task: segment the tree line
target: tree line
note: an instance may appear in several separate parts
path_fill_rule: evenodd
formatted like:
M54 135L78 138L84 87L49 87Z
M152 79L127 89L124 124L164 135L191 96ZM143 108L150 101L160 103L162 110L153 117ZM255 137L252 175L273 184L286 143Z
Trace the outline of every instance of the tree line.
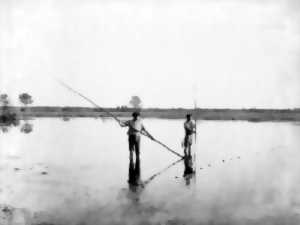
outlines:
M18 96L19 101L25 106L26 106L33 103L33 99L32 96L27 93L23 93ZM4 106L9 106L10 104L9 98L7 94L6 93L2 93L1 95L0 93L0 105L6 107Z

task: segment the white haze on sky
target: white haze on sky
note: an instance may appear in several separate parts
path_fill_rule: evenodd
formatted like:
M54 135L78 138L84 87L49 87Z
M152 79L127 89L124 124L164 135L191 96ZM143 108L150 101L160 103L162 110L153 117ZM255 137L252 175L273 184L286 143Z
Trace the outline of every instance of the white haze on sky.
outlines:
M251 107L276 108L289 108L300 107L300 0L246 0L154 1L144 1L48 0L0 0L0 92L6 92L17 105L17 95L22 92L27 92L34 97L35 105L63 105L90 106L87 102L60 86L51 77L58 77L91 98L102 106L111 106L126 105L132 95L140 95L145 107L192 107L195 98L199 107L214 107L247 108Z

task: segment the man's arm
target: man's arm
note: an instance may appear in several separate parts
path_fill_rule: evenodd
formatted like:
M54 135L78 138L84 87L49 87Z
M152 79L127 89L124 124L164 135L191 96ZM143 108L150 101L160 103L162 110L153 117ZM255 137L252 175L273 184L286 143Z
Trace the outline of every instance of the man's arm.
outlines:
M196 124L197 123L193 122L193 133L194 133L198 132L196 130Z
M119 124L121 127L125 127L129 126L129 121L119 121Z

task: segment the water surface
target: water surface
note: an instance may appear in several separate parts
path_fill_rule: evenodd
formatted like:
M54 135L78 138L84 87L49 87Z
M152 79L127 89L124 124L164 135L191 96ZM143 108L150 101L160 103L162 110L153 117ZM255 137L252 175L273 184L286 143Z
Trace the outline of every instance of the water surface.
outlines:
M198 121L196 144L193 149L196 156L196 175L189 180L183 178L184 165L183 160L164 171L164 169L177 160L177 156L167 151L162 147L146 138L142 138L141 161L141 180L146 181L153 175L163 170L143 187L133 191L128 184L129 157L126 128L119 128L117 123L111 120L81 119L72 119L66 122L60 119L46 119L30 120L33 127L31 132L20 132L20 128L12 127L8 132L0 133L0 203L2 208L8 208L15 213L10 217L4 209L0 222L9 224L5 218L11 217L16 225L26 221L30 224L180 224L300 224L300 207L299 142L300 126L296 123L267 123ZM183 137L183 120L145 119L144 123L147 129L157 138L168 146L182 154L181 142Z

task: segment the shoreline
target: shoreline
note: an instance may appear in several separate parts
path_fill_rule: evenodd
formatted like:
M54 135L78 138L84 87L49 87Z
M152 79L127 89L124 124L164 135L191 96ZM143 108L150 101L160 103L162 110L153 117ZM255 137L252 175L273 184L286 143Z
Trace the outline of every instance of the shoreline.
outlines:
M204 109L200 108L194 109L187 109L181 108L167 109L149 108L147 109L142 109L141 114L143 118L179 119L185 118L186 113L191 113L195 119L204 120L243 120L255 122L266 121L300 121L300 109ZM105 118L110 117L104 112L100 108L82 107L55 107L43 106L33 107L29 106L25 107L20 107L9 106L5 107L0 107L0 115L11 114L16 114L17 118L21 119L25 119L33 117L56 117L61 118L84 117L96 117ZM132 116L130 115L136 109L128 108L104 108L117 117L123 118Z

